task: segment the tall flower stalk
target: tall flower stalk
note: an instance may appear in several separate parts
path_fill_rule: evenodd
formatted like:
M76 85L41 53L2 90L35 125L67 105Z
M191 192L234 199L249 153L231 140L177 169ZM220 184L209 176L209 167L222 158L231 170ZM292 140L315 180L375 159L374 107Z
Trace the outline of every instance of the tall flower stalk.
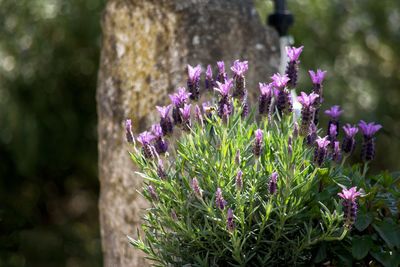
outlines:
M314 111L313 107L314 101L318 98L318 94L312 93L309 95L303 92L301 92L301 96L297 98L300 103L302 104L301 117L301 122L300 133L302 136L306 136L309 134L309 130L311 123L313 119L313 111Z
M188 89L190 93L190 99L194 100L198 100L199 99L200 91L200 81L201 67L202 66L198 65L195 67L190 66L192 65L188 65L188 78L187 83Z
M179 109L183 108L185 103L187 103L188 99L191 94L185 91L187 90L183 87L179 87L177 93L170 95L169 96L173 105L172 115L174 122L175 125L180 125L182 122L182 117L181 110Z
M329 109L325 111L325 114L329 116L329 120L327 130L327 134L331 136L332 139L334 137L332 136L331 135L331 131L333 131L333 129L336 129L336 134L335 138L338 136L339 132L338 132L340 124L339 123L339 119L340 117L343 112L343 110L341 110L340 106L336 105L334 105ZM335 125L335 128L332 128L332 125Z
M246 90L246 86L244 74L248 69L248 61L243 61L235 60L233 65L231 68L234 74L235 89L233 93L233 97L239 98L241 100L244 98L247 93Z
M273 91L273 84L259 83L260 94L259 99L259 114L264 115L268 115L270 111L271 101L272 103Z
M291 114L293 108L290 93L286 88L287 83L290 79L289 78L285 73L285 75L281 75L278 73L279 74L275 74L271 77L273 81L273 85L276 89L275 92L276 102L277 109L280 116L284 115L288 115Z
M218 104L218 115L221 117L225 116L229 116L233 111L233 107L232 102L230 95L230 90L232 89L232 85L233 79L228 79L230 80L225 81L225 83L217 82L217 87L213 89L220 93L220 98Z
M292 89L296 88L298 77L298 72L299 66L300 60L299 62L299 57L303 49L303 46L302 46L298 48L294 47L286 47L286 52L289 59L289 61L287 65L286 72L285 72L289 79L287 86Z
M382 126L373 122L369 123L364 122L366 121L361 120L358 125L361 130L363 134L363 141L361 153L361 157L363 161L364 162L368 162L374 159L375 155L375 143L374 136L376 132L380 130Z
M346 124L343 128L345 135L345 136L342 143L342 151L347 154L351 154L354 151L356 143L355 136L357 134L358 130L358 128L349 124Z
M153 159L155 155L154 154L154 149L151 143L155 137L154 135L147 131L146 131L142 133L137 137L137 141L142 145L142 152L146 159Z
M327 155L327 148L330 143L329 139L328 141L328 136L323 137L325 138L318 137L316 140L316 146L314 156L314 161L318 166L322 166L323 163Z
M337 193L343 200L342 204L343 208L344 216L345 220L344 224L346 228L351 229L356 220L358 207L356 200L361 194L357 189L356 187L353 187L349 189L343 189L341 193Z
M319 120L319 112L321 105L323 102L323 84L322 84L326 74L326 71L323 71L319 69L315 72L311 70L309 72L313 85L313 92L319 96L317 100L314 103L314 124L318 126Z

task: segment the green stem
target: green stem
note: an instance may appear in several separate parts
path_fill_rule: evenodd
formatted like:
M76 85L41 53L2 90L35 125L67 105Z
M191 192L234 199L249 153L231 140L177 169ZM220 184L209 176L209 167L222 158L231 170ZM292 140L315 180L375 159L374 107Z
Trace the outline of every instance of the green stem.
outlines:
M364 164L362 176L364 179L368 170L368 166L369 162L365 162Z

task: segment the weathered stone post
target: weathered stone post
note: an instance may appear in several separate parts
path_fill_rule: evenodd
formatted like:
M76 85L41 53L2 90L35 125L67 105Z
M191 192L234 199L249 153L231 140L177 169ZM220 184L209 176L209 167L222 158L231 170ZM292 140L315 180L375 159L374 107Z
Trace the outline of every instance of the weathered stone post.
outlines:
M140 223L141 209L147 205L136 191L141 187L142 179L134 174L135 166L131 163L127 152L128 148L125 142L123 124L124 118L132 118L135 133L144 130L158 115L154 107L168 102L167 94L176 89L178 85L186 86L185 64L214 64L218 60L224 60L228 66L237 58L249 60L249 72L247 76L247 87L250 92L258 90L258 81L266 81L279 66L279 47L278 36L273 30L261 24L251 0L108 0L102 20L103 39L97 91L99 170L99 176L101 187L99 204L102 242L105 266L146 266L143 255L128 244L126 235L135 235Z

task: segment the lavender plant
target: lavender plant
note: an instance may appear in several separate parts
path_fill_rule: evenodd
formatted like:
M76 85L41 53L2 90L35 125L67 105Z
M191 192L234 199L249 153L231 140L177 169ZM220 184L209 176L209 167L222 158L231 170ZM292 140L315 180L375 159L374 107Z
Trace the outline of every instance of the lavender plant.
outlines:
M357 202L363 191L346 176L346 160L354 150L356 130L350 125L345 126L345 138L342 144L337 137L339 132L337 116L331 124L336 130L325 137L318 137L319 131L315 122L315 115L322 102L322 83L325 73L319 70L312 78L315 89L308 94L302 91L299 100L303 107L301 121L297 122L292 113L292 102L288 89L296 86L301 48L288 48L289 60L286 75L275 74L269 83L260 83L259 103L244 117L246 107L243 102L247 93L244 74L248 69L248 61L235 61L232 67L233 79L228 78L224 62L217 62L218 74L215 82L212 76L211 65L207 67L204 92L212 86L218 97L195 107L193 113L188 99L202 99L200 85L201 67L188 67L188 94L184 88L179 88L177 93L170 96L173 105L157 108L160 114L160 124L153 125L153 133L145 132L135 139L132 135L131 122L126 122L126 133L132 159L141 169L139 173L145 180L143 195L151 204L144 215L143 234L136 240L129 238L133 246L145 252L156 266L227 266L290 266L310 263L315 257L314 252L321 243L342 240L351 231L357 215ZM360 127L364 134L363 151L363 160L369 162L374 156L374 134L381 126L373 124L367 124L362 121ZM172 133L176 136L176 142L166 141ZM172 120L168 115L172 106Z

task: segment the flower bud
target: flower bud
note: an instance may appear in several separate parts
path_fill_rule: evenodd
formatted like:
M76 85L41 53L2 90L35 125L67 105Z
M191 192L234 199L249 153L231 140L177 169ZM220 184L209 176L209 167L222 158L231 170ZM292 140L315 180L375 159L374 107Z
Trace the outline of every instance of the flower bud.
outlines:
M239 191L241 191L243 187L243 182L242 178L243 172L240 170L239 170L236 176L235 182L236 186L236 189Z
M233 211L230 207L227 212L227 228L229 232L235 231L233 230L235 229L234 216Z
M222 210L224 209L227 203L224 199L222 195L222 190L219 188L217 188L215 201L217 208L221 209Z
M129 143L133 143L134 141L134 139L132 129L132 121L129 119L128 118L125 122L126 136L127 142Z
M272 195L276 193L277 189L277 182L278 174L279 173L275 172L273 174L272 172L270 179L269 184L268 188L269 186L269 193Z

